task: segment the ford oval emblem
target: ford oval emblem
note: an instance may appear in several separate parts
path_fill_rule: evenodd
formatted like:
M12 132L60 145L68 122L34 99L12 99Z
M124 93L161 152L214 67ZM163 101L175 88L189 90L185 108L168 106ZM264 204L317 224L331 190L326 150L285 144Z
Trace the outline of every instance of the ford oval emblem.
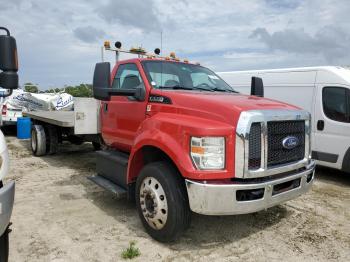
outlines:
M293 136L289 136L285 138L284 138L282 142L283 147L287 149L292 149L299 145L299 139L297 137Z

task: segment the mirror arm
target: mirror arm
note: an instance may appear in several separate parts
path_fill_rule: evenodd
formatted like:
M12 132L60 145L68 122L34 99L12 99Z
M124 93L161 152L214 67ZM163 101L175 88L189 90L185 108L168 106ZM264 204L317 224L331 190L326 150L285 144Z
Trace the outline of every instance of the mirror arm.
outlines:
M135 94L135 89L120 89L106 88L108 89L108 93L109 95L120 96L134 96Z

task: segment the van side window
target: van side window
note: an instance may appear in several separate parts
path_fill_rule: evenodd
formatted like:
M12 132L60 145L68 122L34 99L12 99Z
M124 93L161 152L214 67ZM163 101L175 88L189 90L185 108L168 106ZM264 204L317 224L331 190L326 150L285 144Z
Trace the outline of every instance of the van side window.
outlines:
M129 64L123 64L119 66L116 74L113 81L112 88L125 89L134 89L142 83L142 79L140 75L139 71L136 65L131 63Z
M350 93L348 89L341 87L324 87L322 93L323 109L326 116L331 119L336 121L350 123Z

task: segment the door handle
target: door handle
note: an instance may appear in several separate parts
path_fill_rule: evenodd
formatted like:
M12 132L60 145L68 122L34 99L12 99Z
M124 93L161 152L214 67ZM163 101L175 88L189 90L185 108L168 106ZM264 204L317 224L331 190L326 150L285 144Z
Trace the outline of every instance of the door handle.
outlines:
M318 120L317 123L317 130L321 130L320 131L324 130L324 121L322 120Z
M104 103L103 106L103 111L106 113L108 110L108 103Z

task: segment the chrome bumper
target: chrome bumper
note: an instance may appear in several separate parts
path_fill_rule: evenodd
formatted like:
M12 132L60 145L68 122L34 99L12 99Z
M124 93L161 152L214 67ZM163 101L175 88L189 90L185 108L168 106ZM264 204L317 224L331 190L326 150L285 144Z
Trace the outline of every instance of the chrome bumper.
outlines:
M8 226L10 222L10 219L12 212L14 201L15 187L15 183L14 181L10 181L1 188L0 189L0 236L2 235Z
M229 184L214 184L189 180L185 179L188 195L190 208L194 212L206 215L228 215L252 213L274 206L297 197L302 194L306 193L310 188L313 182L314 176L315 162L313 161L301 172L290 174L289 176L260 183L253 183L245 182L237 183L233 182ZM256 200L238 201L236 195L238 190L253 190L255 189L264 189L262 197ZM299 181L300 178L300 183L297 187L273 194L274 190L274 187L290 181L297 180ZM308 175L310 180L307 181Z

